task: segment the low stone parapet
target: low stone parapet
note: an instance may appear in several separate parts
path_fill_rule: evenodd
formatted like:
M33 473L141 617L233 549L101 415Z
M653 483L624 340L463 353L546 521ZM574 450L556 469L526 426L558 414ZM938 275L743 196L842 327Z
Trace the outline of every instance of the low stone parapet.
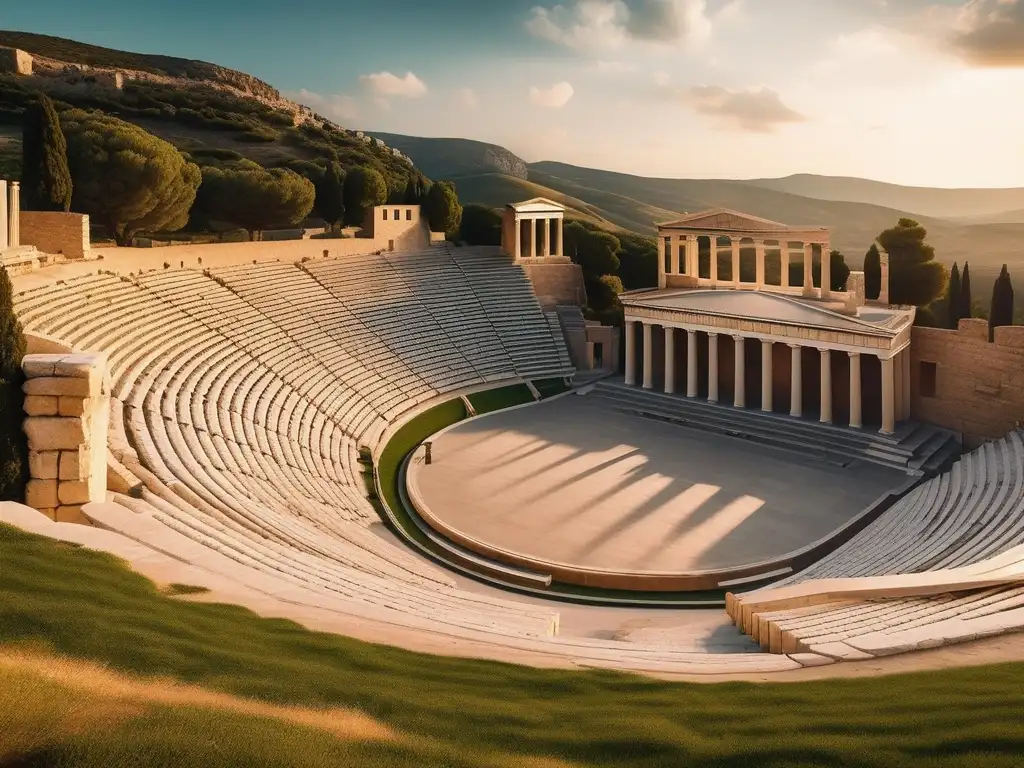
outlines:
M26 503L59 522L87 522L80 509L88 502L105 500L107 477L107 437L109 413L109 374L106 354L101 353L27 354L21 363L25 375L24 428L28 438L30 478L26 490Z

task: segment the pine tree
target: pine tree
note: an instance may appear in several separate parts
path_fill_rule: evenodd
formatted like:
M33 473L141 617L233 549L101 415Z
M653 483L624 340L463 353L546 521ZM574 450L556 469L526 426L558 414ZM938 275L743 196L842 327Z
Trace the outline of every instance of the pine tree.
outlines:
M881 266L880 255L876 242L872 244L865 256L863 269L865 277L865 299L874 300L878 299L881 289Z
M323 175L316 185L315 207L320 216L332 227L343 220L345 209L343 199L343 184L344 176L340 164L332 161L328 165Z
M1014 298L1011 280L1005 263L994 284L989 316L989 335L990 341L994 340L994 329L999 326L1012 325L1013 321L1013 310Z
M72 180L68 164L67 143L52 101L45 94L41 94L36 101L26 107L23 120L22 167L21 183L23 208L27 210L56 211L69 211L72 198Z
M945 294L948 282L948 273L944 265L935 260L935 249L926 242L927 230L916 221L909 218L900 218L895 227L884 230L876 238L877 243L889 256L889 300L891 304L901 305L928 306Z
M959 310L959 319L971 318L973 313L969 265L966 261L964 268L961 274L961 288Z
M950 281L947 290L946 298L947 312L947 328L957 330L960 317L961 280L958 265L954 263L950 275Z
M408 178L403 197L403 203L407 205L415 205L419 203L417 191L417 182L414 174Z
M25 352L26 344L21 325L14 312L12 283L5 268L0 267L0 500L22 501L28 476L28 452L27 441L23 428L24 412L22 387L23 379L21 365Z

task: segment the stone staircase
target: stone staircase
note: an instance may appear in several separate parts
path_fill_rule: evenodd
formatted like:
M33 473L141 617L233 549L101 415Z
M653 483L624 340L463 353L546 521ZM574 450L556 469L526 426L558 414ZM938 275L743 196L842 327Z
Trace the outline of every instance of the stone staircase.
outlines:
M870 427L862 430L835 425L829 425L776 413L766 413L753 409L739 409L729 405L711 403L625 385L621 379L605 379L595 385L591 395L610 400L618 410L645 417L721 434L795 452L826 462L843 465L856 461L865 461L900 470L915 476L932 474L949 466L961 453L960 441L955 433L931 425L913 422L901 422L893 435L881 435Z

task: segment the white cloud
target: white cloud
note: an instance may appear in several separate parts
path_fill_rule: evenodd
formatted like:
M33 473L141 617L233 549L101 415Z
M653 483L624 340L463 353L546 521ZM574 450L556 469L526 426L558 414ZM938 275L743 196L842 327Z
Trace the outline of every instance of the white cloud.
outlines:
M568 82L562 81L554 84L547 88L531 87L529 91L530 100L537 105L550 108L561 108L571 99L574 93L573 87Z
M303 88L295 92L284 92L285 97L304 105L325 117L343 122L353 119L359 114L355 99L348 95L344 94L323 95Z
M373 93L380 97L393 97L416 98L424 96L427 92L427 87L423 81L410 71L400 78L388 71L382 72L363 75L359 78Z
M698 40L708 38L712 25L707 13L706 0L576 0L572 6L556 5L550 7L534 6L524 26L534 36L577 50L596 51L617 49L630 42L640 42L656 44L676 44L684 40Z
M775 91L765 87L754 89L730 90L720 86L694 86L678 94L680 98L699 114L718 118L728 126L755 133L769 133L782 124L804 122L807 118L784 104L779 94Z
M954 26L954 32L948 41L953 51L969 64L980 67L1024 67L1024 2L1020 0L969 0L960 10Z
M652 78L655 84L660 87L668 86L670 79L669 74L663 71L658 71L653 73Z
M477 98L473 89L466 87L456 89L455 96L458 103L465 108L469 109L477 107Z

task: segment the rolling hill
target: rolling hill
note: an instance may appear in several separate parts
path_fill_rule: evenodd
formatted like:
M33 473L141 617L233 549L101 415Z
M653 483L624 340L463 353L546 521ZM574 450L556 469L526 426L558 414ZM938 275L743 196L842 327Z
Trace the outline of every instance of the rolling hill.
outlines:
M460 138L421 138L389 133L369 132L370 135L411 157L411 152L415 152L418 159L415 164L429 177L435 179L446 179L476 174L494 173L522 179L529 177L526 162L510 151L498 145Z
M912 211L921 216L940 217L983 217L1024 208L1024 188L988 189L969 188L951 189L904 186L859 178L798 174L778 179L752 179L743 183L803 196L827 200L870 203L901 210Z

